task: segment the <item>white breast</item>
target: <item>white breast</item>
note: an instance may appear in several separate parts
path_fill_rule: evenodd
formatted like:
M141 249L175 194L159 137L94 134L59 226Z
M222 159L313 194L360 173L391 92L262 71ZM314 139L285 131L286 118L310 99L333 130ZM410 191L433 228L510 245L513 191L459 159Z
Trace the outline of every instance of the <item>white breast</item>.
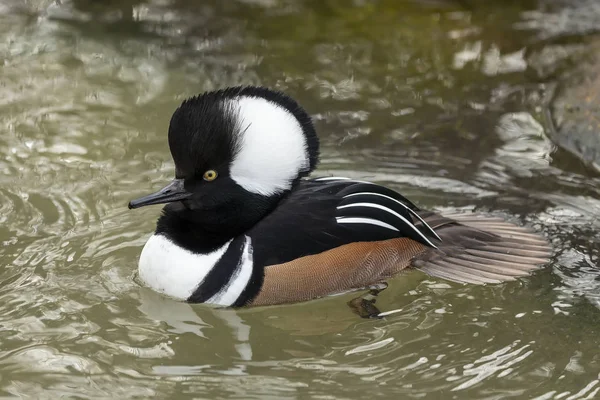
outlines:
M182 300L188 299L225 252L231 242L226 243L225 245L209 254L195 254L178 246L163 235L154 235L149 238L142 251L139 262L139 278L149 287L168 296Z

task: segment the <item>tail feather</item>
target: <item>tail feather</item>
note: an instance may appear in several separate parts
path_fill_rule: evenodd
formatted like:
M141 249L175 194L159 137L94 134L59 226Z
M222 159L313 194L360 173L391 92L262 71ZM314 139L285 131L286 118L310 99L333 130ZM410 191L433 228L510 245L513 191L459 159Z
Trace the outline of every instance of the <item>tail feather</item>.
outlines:
M463 283L481 284L508 281L527 275L549 261L551 250L549 243L540 235L525 227L521 227L497 218L490 218L478 215L453 214L444 216L429 212L422 212L421 216L436 232L442 240L437 249L430 249L413 259L412 266L432 276Z

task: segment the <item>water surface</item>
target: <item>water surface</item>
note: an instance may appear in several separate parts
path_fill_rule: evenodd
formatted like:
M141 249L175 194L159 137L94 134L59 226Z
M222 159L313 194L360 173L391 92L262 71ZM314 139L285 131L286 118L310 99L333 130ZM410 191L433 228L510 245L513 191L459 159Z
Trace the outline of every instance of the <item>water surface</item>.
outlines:
M427 399L582 399L600 396L600 221L600 177L546 139L548 101L560 71L569 68L568 49L581 48L594 29L567 22L589 13L562 1L299 1L283 0L102 2L33 0L25 2L3 0L0 7L0 396L97 398L304 399L422 398ZM551 240L557 250L548 266L528 278L506 284L482 287L457 285L413 272L394 279L377 304L384 310L402 310L380 321L359 320L345 305L351 294L296 305L236 311L181 304L138 286L134 276L141 247L153 230L160 207L128 211L127 201L164 185L174 173L165 135L171 113L186 96L234 84L262 84L285 90L302 102L314 118L322 140L322 162L319 172L368 179L393 187L424 208L452 212L477 210L534 226Z

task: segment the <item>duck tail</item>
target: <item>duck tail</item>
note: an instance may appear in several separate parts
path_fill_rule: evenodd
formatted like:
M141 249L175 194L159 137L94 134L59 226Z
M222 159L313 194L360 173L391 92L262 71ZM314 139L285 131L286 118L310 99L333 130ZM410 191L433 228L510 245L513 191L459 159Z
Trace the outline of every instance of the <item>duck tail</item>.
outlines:
M550 244L544 237L528 228L515 225L502 219L474 214L452 214L442 215L429 212L420 212L421 217L438 235L442 240L437 249L430 249L413 258L411 266L433 276L456 282L476 284L496 283L513 280L519 277L528 275L548 262L552 251Z

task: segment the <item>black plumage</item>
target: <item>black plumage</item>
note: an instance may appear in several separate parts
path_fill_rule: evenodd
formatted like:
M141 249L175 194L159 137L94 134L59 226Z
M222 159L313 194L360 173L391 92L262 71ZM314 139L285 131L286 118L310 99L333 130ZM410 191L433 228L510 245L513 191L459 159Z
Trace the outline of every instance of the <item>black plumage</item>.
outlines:
M343 197L356 191L364 191L366 185L371 192L383 189L389 189L376 185L347 180L332 181L306 180L300 182L287 196L283 198L276 208L246 233L252 238L255 262L263 266L282 263L304 256L317 253L352 242L385 240L398 237L412 237L416 227L410 214L405 214L407 223L403 223L384 211L376 209L381 212L373 214L371 208L361 207L354 208L351 215L360 218L368 218L375 219L396 227L397 231L367 223L347 224L338 223L337 218L348 214L340 212L338 206L364 202L359 198ZM376 198L370 197L370 201L374 204L382 205L398 212L402 212L401 207L390 203L384 198ZM433 241L437 240L422 223L420 228L423 235ZM417 241L428 244L419 237ZM415 206L409 203L413 209L418 210ZM400 200L404 197L397 195Z

